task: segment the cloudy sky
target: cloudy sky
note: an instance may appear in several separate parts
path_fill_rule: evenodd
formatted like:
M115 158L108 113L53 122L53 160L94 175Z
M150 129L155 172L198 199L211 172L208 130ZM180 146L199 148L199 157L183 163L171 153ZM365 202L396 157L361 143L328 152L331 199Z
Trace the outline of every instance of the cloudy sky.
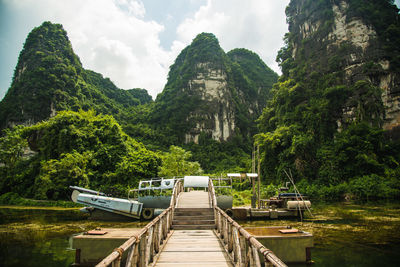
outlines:
M62 24L67 32L75 52L79 56L84 67L100 73L109 78L119 87L124 89L135 88L146 88L153 97L160 93L165 85L169 68L181 50L190 43L195 36L202 32L212 32L218 38L223 49L227 52L234 48L247 48L259 54L266 64L279 73L279 69L275 61L276 55L282 44L282 38L287 29L284 10L290 0L120 0L0 0L0 100L10 86L14 68L28 32L45 21Z

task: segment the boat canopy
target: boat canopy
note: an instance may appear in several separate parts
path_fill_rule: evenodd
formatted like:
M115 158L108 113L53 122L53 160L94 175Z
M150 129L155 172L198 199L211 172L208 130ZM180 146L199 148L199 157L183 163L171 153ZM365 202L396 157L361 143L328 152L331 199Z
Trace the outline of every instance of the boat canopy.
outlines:
M185 188L192 187L197 187L208 188L209 178L209 176L184 176L184 186Z

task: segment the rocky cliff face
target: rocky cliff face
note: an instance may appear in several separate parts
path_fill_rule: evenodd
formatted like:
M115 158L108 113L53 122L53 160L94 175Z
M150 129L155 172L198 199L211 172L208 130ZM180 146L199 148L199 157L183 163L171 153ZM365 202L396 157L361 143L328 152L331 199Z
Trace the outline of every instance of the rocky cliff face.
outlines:
M198 138L201 132L208 133L214 140L226 141L229 137L233 135L235 127L235 110L231 92L228 86L228 78L225 70L213 67L209 61L204 63L198 63L196 66L197 72L193 79L189 80L187 90L192 94L197 96L199 100L196 106L195 105L186 118L187 122L193 120L197 123L185 134L185 143L193 142L198 143Z
M202 33L193 40L192 44L184 49L171 67L168 81L163 91L156 99L156 110L153 116L153 122L171 130L171 134L176 135L179 142L189 143L191 142L198 143L201 133L217 141L227 141L236 134L250 136L255 129L254 120L258 117L266 103L266 99L273 83L277 81L277 75L264 64L258 56L247 50L241 49L225 54L214 35L207 33ZM253 70L253 76L246 68L247 64L262 65L258 70ZM254 73L271 79L258 80Z
M388 1L383 0L375 1L337 0L327 1L292 0L287 9L290 34L286 37L289 41L288 46L291 56L288 61L297 62L304 61L308 67L302 73L311 76L316 73L324 74L335 73L337 78L336 84L354 85L357 81L364 80L381 90L381 99L385 108L383 116L383 128L392 129L400 125L400 77L398 65L399 49L390 49L399 39L393 36L398 34L399 19L397 8ZM351 100L352 96L343 110L343 117L337 121L340 126L353 119L356 112Z

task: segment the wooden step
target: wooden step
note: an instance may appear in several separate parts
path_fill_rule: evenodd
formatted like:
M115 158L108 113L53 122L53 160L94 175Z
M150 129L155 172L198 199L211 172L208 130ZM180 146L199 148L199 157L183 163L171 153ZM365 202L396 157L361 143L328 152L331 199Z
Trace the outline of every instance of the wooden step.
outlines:
M213 209L208 209L204 208L198 209L188 209L177 208L174 212L174 216L213 216L214 214L214 213Z
M176 220L174 219L172 224L175 225L204 225L215 224L215 221L213 220Z
M174 216L214 216L214 214L209 212L174 212Z
M195 215L191 216L179 215L174 214L174 220L214 220L214 215L203 215L199 216Z
M213 208L175 208L175 211L180 211L178 212L185 211L209 211L213 212Z
M215 229L215 225L213 224L214 225L207 224L209 225L172 225L172 229L177 230L210 230Z

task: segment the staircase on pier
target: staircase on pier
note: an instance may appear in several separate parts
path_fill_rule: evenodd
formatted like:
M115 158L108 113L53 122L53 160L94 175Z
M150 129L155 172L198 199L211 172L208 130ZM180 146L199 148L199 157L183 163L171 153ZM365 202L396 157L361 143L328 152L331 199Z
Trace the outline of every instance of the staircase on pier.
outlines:
M200 191L193 191L189 192L185 192L181 193L178 202L177 208L175 208L174 217L172 227L175 230L210 230L215 229L214 211L210 206L208 195L208 192Z
M172 266L232 266L230 260L220 242L214 231L215 227L214 213L209 202L208 192L200 191L193 191L189 192L182 192L179 196L177 206L175 210L172 225L173 232L159 256L155 266L161 267Z

